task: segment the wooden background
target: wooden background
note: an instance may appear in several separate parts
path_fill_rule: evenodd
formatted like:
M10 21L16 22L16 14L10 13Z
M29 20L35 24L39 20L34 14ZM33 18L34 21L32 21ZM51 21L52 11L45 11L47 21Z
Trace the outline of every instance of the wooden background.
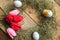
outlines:
M54 3L54 9L55 9L56 15L55 14L56 22L57 22L57 26L56 27L57 28L57 31L55 32L52 37L53 38L53 40L60 40L60 4L59 3L60 1L59 0L51 0ZM2 7L4 9L5 8L5 4L7 8L7 5L10 6L13 3L13 0L7 1L7 0L0 0L0 7ZM7 35L3 32L0 29L0 40L7 40L8 38ZM2 26L2 24L0 24L0 27L1 29L5 30L5 28ZM3 15L3 12L0 10L0 15ZM1 20L1 17L0 17ZM22 28L25 29L25 28ZM6 5L6 4L8 4Z

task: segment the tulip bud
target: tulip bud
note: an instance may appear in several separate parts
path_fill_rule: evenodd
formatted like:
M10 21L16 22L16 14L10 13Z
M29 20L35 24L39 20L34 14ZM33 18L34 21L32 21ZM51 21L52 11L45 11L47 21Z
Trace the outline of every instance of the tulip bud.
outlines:
M19 14L19 10L16 9L11 11L10 10L9 14L14 15L18 15Z
M15 17L14 15L13 21L17 23L22 21L23 20L23 16L18 15L20 16L18 16L17 14Z
M13 39L16 35L16 33L12 28L8 28L7 31L8 35Z
M17 31L17 30L21 30L21 25L17 23L13 22L12 22L10 26L11 26L11 28Z
M9 23L13 21L13 16L10 14L9 14L4 17L6 22L10 22Z

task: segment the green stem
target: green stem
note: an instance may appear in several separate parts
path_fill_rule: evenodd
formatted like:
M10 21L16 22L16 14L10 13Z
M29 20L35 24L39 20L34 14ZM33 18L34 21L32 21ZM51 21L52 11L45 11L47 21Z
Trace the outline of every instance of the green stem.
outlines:
M2 21L5 27L8 28L8 25L6 23L4 19Z

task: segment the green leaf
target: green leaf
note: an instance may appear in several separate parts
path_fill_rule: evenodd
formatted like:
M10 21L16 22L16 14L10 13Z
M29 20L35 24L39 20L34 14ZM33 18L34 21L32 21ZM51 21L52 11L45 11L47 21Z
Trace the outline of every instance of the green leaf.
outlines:
M1 20L0 20L1 23L3 21Z

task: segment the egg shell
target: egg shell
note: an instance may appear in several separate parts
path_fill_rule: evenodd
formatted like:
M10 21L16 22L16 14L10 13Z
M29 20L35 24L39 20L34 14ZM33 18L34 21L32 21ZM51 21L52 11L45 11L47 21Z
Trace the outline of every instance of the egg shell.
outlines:
M53 15L52 11L49 11L47 16L50 17L54 16Z
M22 6L22 2L18 0L15 0L14 3L15 6L17 7L21 7Z
M38 32L34 32L33 34L33 38L36 40L40 39L39 38L39 33Z

